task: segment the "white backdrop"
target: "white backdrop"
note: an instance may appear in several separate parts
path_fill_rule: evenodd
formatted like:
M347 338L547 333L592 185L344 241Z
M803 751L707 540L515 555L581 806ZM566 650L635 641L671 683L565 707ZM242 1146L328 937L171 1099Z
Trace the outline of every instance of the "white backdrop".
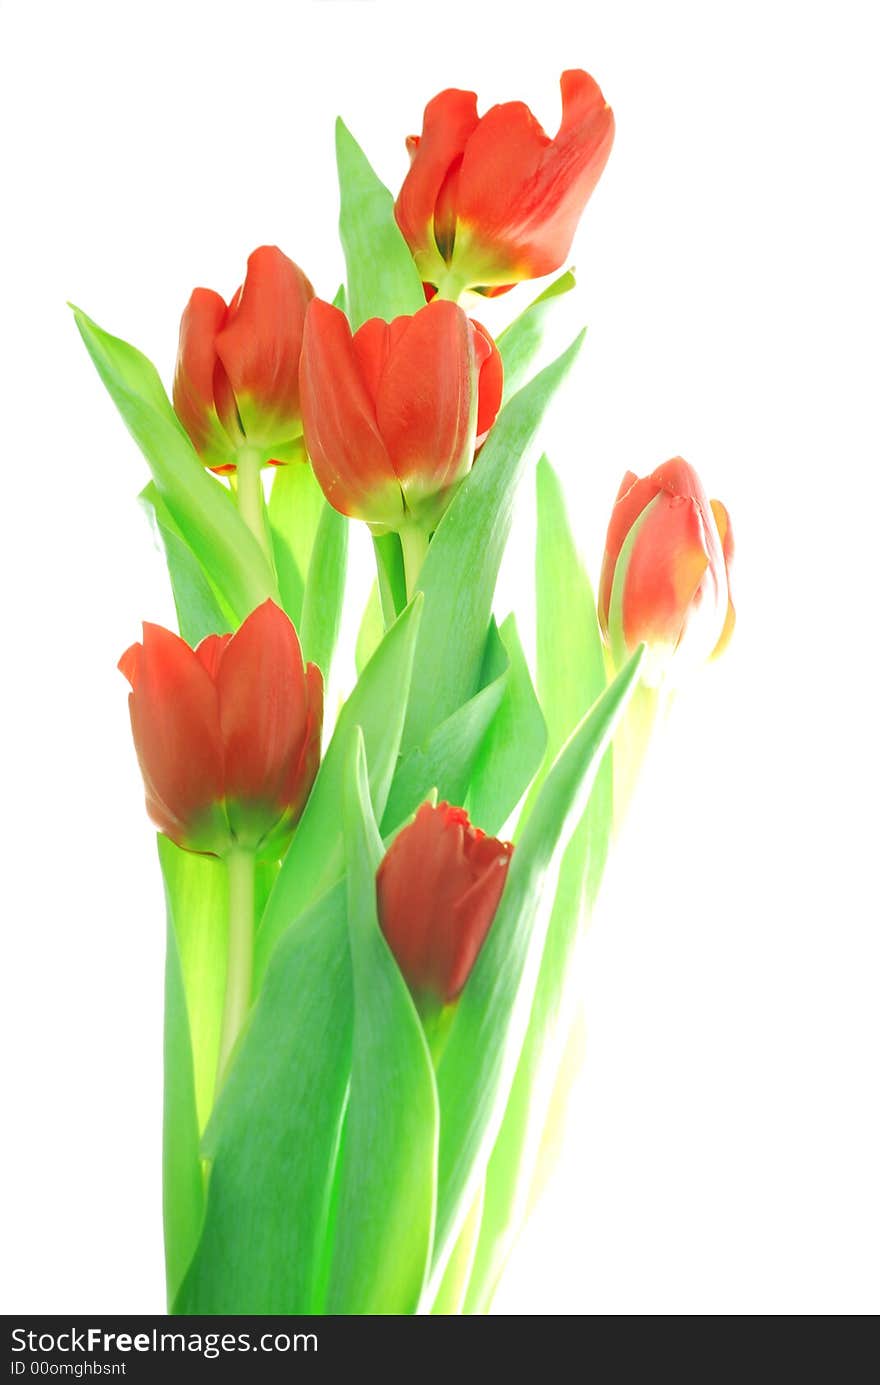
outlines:
M497 1307L507 1314L867 1313L878 1310L876 794L877 245L876 154L879 126L869 4L450 4L434 7L363 2L78 4L7 0L0 7L0 128L4 142L3 439L3 1026L9 1120L3 1148L8 1312L162 1312L160 1197L162 890L130 740L124 683L114 664L145 618L174 621L162 568L134 499L147 474L80 344L65 299L147 351L169 381L180 311L196 283L232 293L254 245L277 241L329 297L339 281L332 119L341 112L390 186L398 186L425 100L448 84L474 88L487 105L520 96L555 130L560 70L585 65L617 112L617 144L574 246L580 286L569 325L590 324L581 371L547 434L594 575L618 478L682 452L731 511L738 547L738 629L727 659L690 689L645 782L588 941L586 1062L558 1178L524 1238ZM522 600L531 560L525 519L500 603ZM514 297L486 308L490 327L513 310Z

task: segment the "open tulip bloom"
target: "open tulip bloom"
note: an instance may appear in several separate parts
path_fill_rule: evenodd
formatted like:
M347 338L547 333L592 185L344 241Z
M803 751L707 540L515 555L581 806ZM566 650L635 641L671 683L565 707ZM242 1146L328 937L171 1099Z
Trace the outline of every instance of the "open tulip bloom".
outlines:
M540 448L541 421L575 365L583 334L542 371L535 364L543 336L574 277L567 271L493 338L458 300L469 290L493 294L560 268L612 146L613 116L598 87L583 71L562 74L563 122L552 139L519 101L478 114L475 94L450 90L431 99L396 202L341 122L336 133L346 285L315 292L303 271L275 246L257 248L232 299L197 287L184 310L171 400L148 359L74 310L88 352L152 473L141 498L166 554L180 633L151 624L121 658L148 815L156 826L167 902L163 1199L169 1311L181 1314L473 1314L487 1312L536 1186L580 1000L573 962L650 735L672 690L725 647L733 630L731 520L681 457L624 480L611 513L597 603L577 551L559 480ZM536 663L529 666L514 614L495 618L495 588L518 487L536 485ZM334 721L323 701L344 607L348 526L369 526L377 565L373 592L351 592L363 609L353 677Z

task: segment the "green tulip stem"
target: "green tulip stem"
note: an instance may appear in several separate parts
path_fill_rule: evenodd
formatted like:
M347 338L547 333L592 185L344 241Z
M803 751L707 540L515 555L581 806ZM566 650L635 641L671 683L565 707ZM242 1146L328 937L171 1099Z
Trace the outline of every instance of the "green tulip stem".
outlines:
M252 984L255 901L255 856L252 850L234 846L226 855L229 895L229 920L226 989L219 1050L217 1088L218 1093L225 1076L229 1060L247 1016L250 1005Z
M403 556L407 601L411 600L414 594L418 578L428 550L429 538L425 531L416 524L407 524L400 527L399 534Z
M259 449L243 445L238 451L236 461L235 492L239 513L259 544L274 572L274 558L267 520L265 501L262 486L262 454Z
M434 299L458 303L468 284L451 267L437 286L437 291Z

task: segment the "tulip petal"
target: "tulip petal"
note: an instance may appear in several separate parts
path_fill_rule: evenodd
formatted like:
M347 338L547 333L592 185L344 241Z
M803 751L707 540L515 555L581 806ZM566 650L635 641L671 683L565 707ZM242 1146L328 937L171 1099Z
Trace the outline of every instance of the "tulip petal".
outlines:
M478 124L476 93L450 89L440 93L425 108L421 138L413 137L406 142L412 158L411 166L402 186L395 207L397 222L410 247L423 278L437 283L445 270L444 256L451 253L450 234L450 196L440 199L451 170L460 164L468 139ZM439 223L435 237L435 214L439 208Z
M713 499L710 503L717 527L723 553L727 581L728 599L724 625L720 636L711 657L718 657L727 646L732 636L736 621L736 614L730 590L730 571L734 556L734 540L728 512L721 502Z
M299 267L275 246L262 246L249 255L246 279L230 305L225 323L217 335L216 350L232 389L243 429L249 443L268 446L297 436L301 432L298 377L305 312L315 292Z
M232 636L229 632L224 634L214 634L204 637L195 648L195 654L212 679L216 683L218 669L222 655Z
M614 134L613 116L594 80L586 72L571 70L561 76L563 118L557 136L552 141L526 106L518 101L495 106L481 120L467 142L457 184L457 232L452 268L460 265L470 282L501 284L514 279L540 276L559 268L569 252L579 218L607 161Z
M661 487L655 481L653 477L638 479L633 472L627 472L623 478L611 516L607 533L598 594L598 609L600 625L603 633L607 635L610 606L616 566L622 548L627 536L641 513L657 494Z
M476 446L480 447L485 440L501 406L504 384L504 369L501 354L492 338L484 327L474 319L470 319L474 330L475 355L478 373L478 405L476 429Z
M645 516L634 542L625 575L622 602L623 629L627 647L633 649L639 642L676 648L686 626L690 609L709 566L703 519L699 506L690 498L661 494Z
M360 367L346 315L329 304L315 298L307 312L300 372L300 386L305 440L314 471L328 502L343 514L393 527L403 516L403 501L397 478L378 427L374 401Z
M148 811L159 828L179 844L199 849L199 823L223 796L223 766L217 698L212 680L194 652L180 637L158 626L145 623L143 644L136 668L136 683L129 699L133 737L147 792ZM129 652L122 659L130 665Z
M173 401L175 412L184 426L201 458L207 465L217 468L228 466L234 461L234 448L217 411L215 383L219 384L222 394L224 386L218 375L217 337L226 320L227 308L225 301L212 290L197 287L193 292L181 320L178 352L173 385Z
M423 500L447 489L466 473L472 461L476 422L476 380L473 332L464 311L451 302L435 300L406 320L404 329L395 335L376 398L376 414L378 426L410 510L417 512Z
M255 804L265 809L265 831L278 816L292 762L298 761L307 718L306 685L299 640L290 619L269 599L252 612L229 641L218 667L217 689L224 758L225 787L232 830L242 827L246 807L248 830L254 825L250 810Z

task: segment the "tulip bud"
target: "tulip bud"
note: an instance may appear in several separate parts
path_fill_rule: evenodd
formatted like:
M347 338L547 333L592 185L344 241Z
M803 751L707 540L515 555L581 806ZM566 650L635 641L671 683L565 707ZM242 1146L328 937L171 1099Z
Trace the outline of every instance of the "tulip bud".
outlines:
M497 911L514 846L492 839L471 825L465 810L443 803L422 805L411 823L399 832L376 873L378 914L382 931L417 1002L428 1007L453 1002L463 989Z
M501 103L479 118L475 93L456 90L442 92L426 106L422 134L407 141L412 163L395 205L396 218L425 282L498 294L519 281L549 274L561 266L569 252L578 221L607 161L614 134L613 115L595 81L584 71L570 70L561 74L562 120L557 136L551 140L523 102Z
M731 636L735 618L730 593L729 568L733 555L733 539L728 514L719 501L709 501L695 470L679 457L662 464L650 477L640 479L628 472L621 485L609 524L599 590L599 623L618 663L644 641L652 656L647 662L647 681L658 683L674 668L677 681L684 671L721 652Z
M369 319L353 335L344 313L316 298L307 312L300 377L305 443L317 478L329 503L342 513L366 521L377 534L415 524L429 533L437 524L457 485L467 472L500 407L502 380L501 358L489 334L451 302L434 301L412 315L393 320Z
M227 305L218 293L202 288L195 289L183 315L173 391L174 408L204 463L217 472L235 471L238 453L246 447L264 462L283 460L302 431L298 376L305 311L315 291L300 269L276 247L264 245L250 255L245 281Z
M280 855L305 806L319 763L324 689L320 670L312 663L304 668L299 641L289 618L270 600L249 615L234 635L210 635L193 650L177 635L161 627L145 623L143 643L130 646L118 664L132 686L129 703L133 736L146 791L147 812L159 830L184 849L223 856L235 845L274 859Z

